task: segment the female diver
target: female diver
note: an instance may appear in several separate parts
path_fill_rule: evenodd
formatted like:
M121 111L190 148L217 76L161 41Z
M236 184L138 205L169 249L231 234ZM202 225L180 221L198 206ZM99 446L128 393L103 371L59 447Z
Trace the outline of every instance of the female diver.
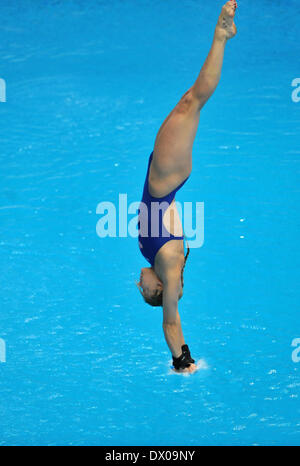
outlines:
M183 271L188 254L184 257L183 230L175 202L175 194L184 184L190 175L192 168L192 149L198 126L201 110L218 85L222 69L225 46L228 40L235 36L237 31L234 20L237 4L236 0L230 0L223 7L216 26L211 49L197 79L193 85L183 96L165 120L160 128L155 141L154 149L149 158L148 167L141 204L139 211L139 243L140 251L152 267L142 268L138 285L145 302L153 306L163 306L163 330L167 344L172 354L174 370L180 372L193 373L197 368L184 339L178 309L178 302L183 294Z

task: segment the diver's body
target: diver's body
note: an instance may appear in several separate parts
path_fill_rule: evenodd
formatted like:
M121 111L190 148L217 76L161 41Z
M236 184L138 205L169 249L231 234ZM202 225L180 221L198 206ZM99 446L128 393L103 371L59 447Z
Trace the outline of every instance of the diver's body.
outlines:
M163 123L156 137L153 153L150 157L144 190L143 198L148 204L156 200L167 199L169 203L163 214L163 228L171 233L171 237L166 240L143 239L140 234L140 247L141 251L149 262L152 267L142 268L139 285L145 300L150 304L156 300L157 296L162 296L163 318L163 327L165 338L172 355L175 369L185 372L195 372L196 366L190 355L183 336L178 309L178 301L182 295L183 280L182 273L185 262L182 225L177 211L173 196L168 196L182 186L192 171L192 149L198 126L201 110L216 88L220 79L226 41L236 35L236 28L233 21L237 5L236 0L231 0L224 5L216 27L212 47L195 83L182 97Z

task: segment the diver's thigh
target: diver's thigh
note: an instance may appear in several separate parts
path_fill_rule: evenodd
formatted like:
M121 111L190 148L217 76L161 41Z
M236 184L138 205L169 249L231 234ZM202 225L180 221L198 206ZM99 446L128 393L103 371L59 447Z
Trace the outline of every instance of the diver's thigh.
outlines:
M191 165L192 149L198 126L200 117L200 111L194 102L185 94L166 119L159 131L156 138L154 147L153 162L155 170L164 174L168 174L173 172L191 169Z

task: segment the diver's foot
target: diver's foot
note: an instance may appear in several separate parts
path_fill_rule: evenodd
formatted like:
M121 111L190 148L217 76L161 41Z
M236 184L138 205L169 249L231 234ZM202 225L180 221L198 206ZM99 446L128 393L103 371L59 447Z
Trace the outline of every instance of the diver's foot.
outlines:
M223 40L228 40L235 36L237 32L237 29L234 22L234 18L237 7L237 2L234 0L230 0L224 5L216 27L216 37Z

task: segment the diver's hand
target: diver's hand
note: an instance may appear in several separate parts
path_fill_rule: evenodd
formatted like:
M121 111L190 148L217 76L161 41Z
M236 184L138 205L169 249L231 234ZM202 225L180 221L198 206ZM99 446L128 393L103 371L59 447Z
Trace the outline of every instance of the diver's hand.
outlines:
M192 364L188 367L184 369L180 369L178 370L174 369L175 372L180 373L186 373L191 374L195 372L196 370L197 372L197 368L196 364L192 363L194 364Z

